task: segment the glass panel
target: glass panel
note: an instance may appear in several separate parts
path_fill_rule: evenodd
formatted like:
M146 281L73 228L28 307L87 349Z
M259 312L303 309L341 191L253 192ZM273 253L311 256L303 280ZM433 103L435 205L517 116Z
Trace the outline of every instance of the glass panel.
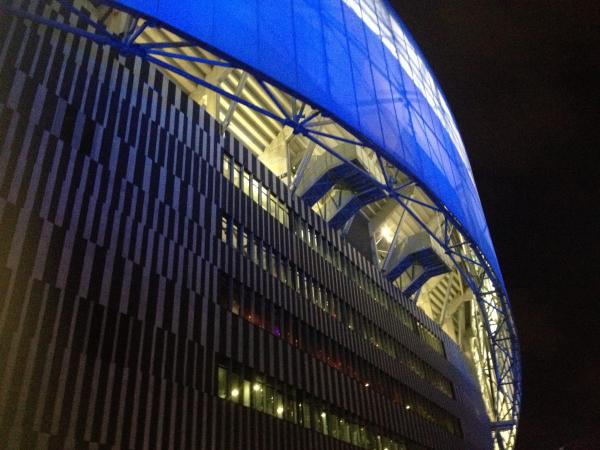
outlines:
M259 265L260 260L259 259L260 245L260 241L256 240L255 239L252 251L252 256L253 262L257 265Z
M343 440L345 442L351 442L350 437L350 427L348 422L343 419L339 419L339 426L338 430L339 439Z
M275 393L272 387L268 385L265 385L265 405L264 412L270 415L275 415Z
M283 396L280 392L276 392L274 396L274 412L276 417L281 419L284 418L284 414L285 410Z
M327 423L327 427L331 436L336 439L339 439L338 427L338 423L339 419L335 414L329 414L328 417Z
M243 239L242 248L244 256L248 256L250 254L249 247L249 238L246 232L244 230L243 235Z
M252 392L251 382L247 380L243 380L243 404L246 408L251 406L251 390Z
M233 183L238 189L240 187L241 167L236 163L234 163Z
M227 232L228 224L227 219L224 215L221 220L221 232L220 237L223 242L227 243Z
M243 191L245 195L249 196L251 195L250 190L250 175L248 172L244 172L243 183Z
M264 411L264 406L265 392L263 383L259 382L260 381L255 381L252 386L252 404L253 408L259 411Z
M235 373L230 373L230 386L229 397L231 401L238 403L241 397L241 386L240 379L239 375Z
M228 398L227 397L227 371L226 369L222 367L218 367L217 383L218 385L218 397L224 399Z
M313 427L316 431L323 434L325 429L324 422L326 420L327 416L326 412L321 410L320 408L315 408L313 411Z
M271 266L271 272L272 276L276 278L278 277L277 268L278 267L275 255L272 251L271 253L271 262L270 260Z
M237 225L233 224L232 226L232 230L231 243L233 248L236 249L238 248L238 229Z
M295 396L289 391L288 394L284 399L285 407L284 414L284 418L292 423L296 423L297 419L297 416Z
M261 196L260 203L262 208L268 211L269 195L268 191L265 187L261 187Z
M281 261L280 266L280 275L282 283L287 284L287 268L285 263L282 259Z
M255 203L260 204L260 185L257 180L253 179L252 180L252 198Z
M227 180L230 180L231 176L230 171L231 170L230 163L230 158L228 155L224 155L223 160L223 174Z
M278 202L275 196L271 194L270 199L270 207L269 211L271 215L275 217L277 216L278 206Z
M262 266L263 270L268 271L268 259L267 250L264 246L262 249Z
M303 424L305 428L315 428L315 427L311 422L311 409L310 405L306 402L303 402L301 405L303 417Z

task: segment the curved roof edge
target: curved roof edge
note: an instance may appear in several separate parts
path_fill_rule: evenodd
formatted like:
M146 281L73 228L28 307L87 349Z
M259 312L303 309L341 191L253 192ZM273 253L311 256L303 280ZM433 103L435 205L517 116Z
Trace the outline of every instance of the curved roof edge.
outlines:
M448 209L482 251L504 286L502 276L461 138L445 99L414 40L385 0L323 0L318 7L303 1L281 1L276 5L244 0L233 0L223 3L212 0L184 0L166 3L157 1L125 0L111 3L153 18L201 43L218 55L235 62L279 87L331 114L342 124L418 181L435 198Z

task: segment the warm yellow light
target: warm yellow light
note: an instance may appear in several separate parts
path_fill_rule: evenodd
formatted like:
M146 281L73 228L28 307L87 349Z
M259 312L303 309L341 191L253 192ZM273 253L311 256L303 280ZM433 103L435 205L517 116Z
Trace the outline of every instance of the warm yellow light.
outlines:
M284 410L283 406L278 406L280 407L277 407L276 411L278 415L279 415L283 414Z
M385 225L381 227L381 234L384 239L388 242L391 242L393 238L394 235L391 229L386 225Z
M322 412L321 415L322 418L325 418L326 417L326 413L324 412Z
M239 389L235 388L233 390L232 388L231 395L234 399L235 398L239 396Z
M410 405L406 405L405 408L406 410L410 410L411 408L411 406Z
M253 385L253 389L256 393L257 392L261 390L261 388L260 384L256 383Z

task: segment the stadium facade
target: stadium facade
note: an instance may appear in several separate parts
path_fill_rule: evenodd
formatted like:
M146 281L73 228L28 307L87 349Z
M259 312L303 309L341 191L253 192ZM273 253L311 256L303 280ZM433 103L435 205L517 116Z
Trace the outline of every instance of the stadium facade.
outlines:
M74 1L9 1L0 3L0 372L0 436L7 448L406 449L513 449L521 397L518 341L504 285L461 138L440 88L406 28L384 0Z

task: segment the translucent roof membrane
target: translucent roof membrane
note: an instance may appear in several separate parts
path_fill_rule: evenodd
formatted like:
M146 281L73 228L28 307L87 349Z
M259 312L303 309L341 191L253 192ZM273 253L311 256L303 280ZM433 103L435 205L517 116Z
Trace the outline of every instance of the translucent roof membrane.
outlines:
M466 232L477 244L501 281L500 272L464 147L444 97L408 32L383 0L280 0L276 2L264 2L257 0L183 0L172 2L126 0L120 3L157 19L201 42L223 57L237 61L248 69L265 77L277 85L327 112L420 182L459 221Z

